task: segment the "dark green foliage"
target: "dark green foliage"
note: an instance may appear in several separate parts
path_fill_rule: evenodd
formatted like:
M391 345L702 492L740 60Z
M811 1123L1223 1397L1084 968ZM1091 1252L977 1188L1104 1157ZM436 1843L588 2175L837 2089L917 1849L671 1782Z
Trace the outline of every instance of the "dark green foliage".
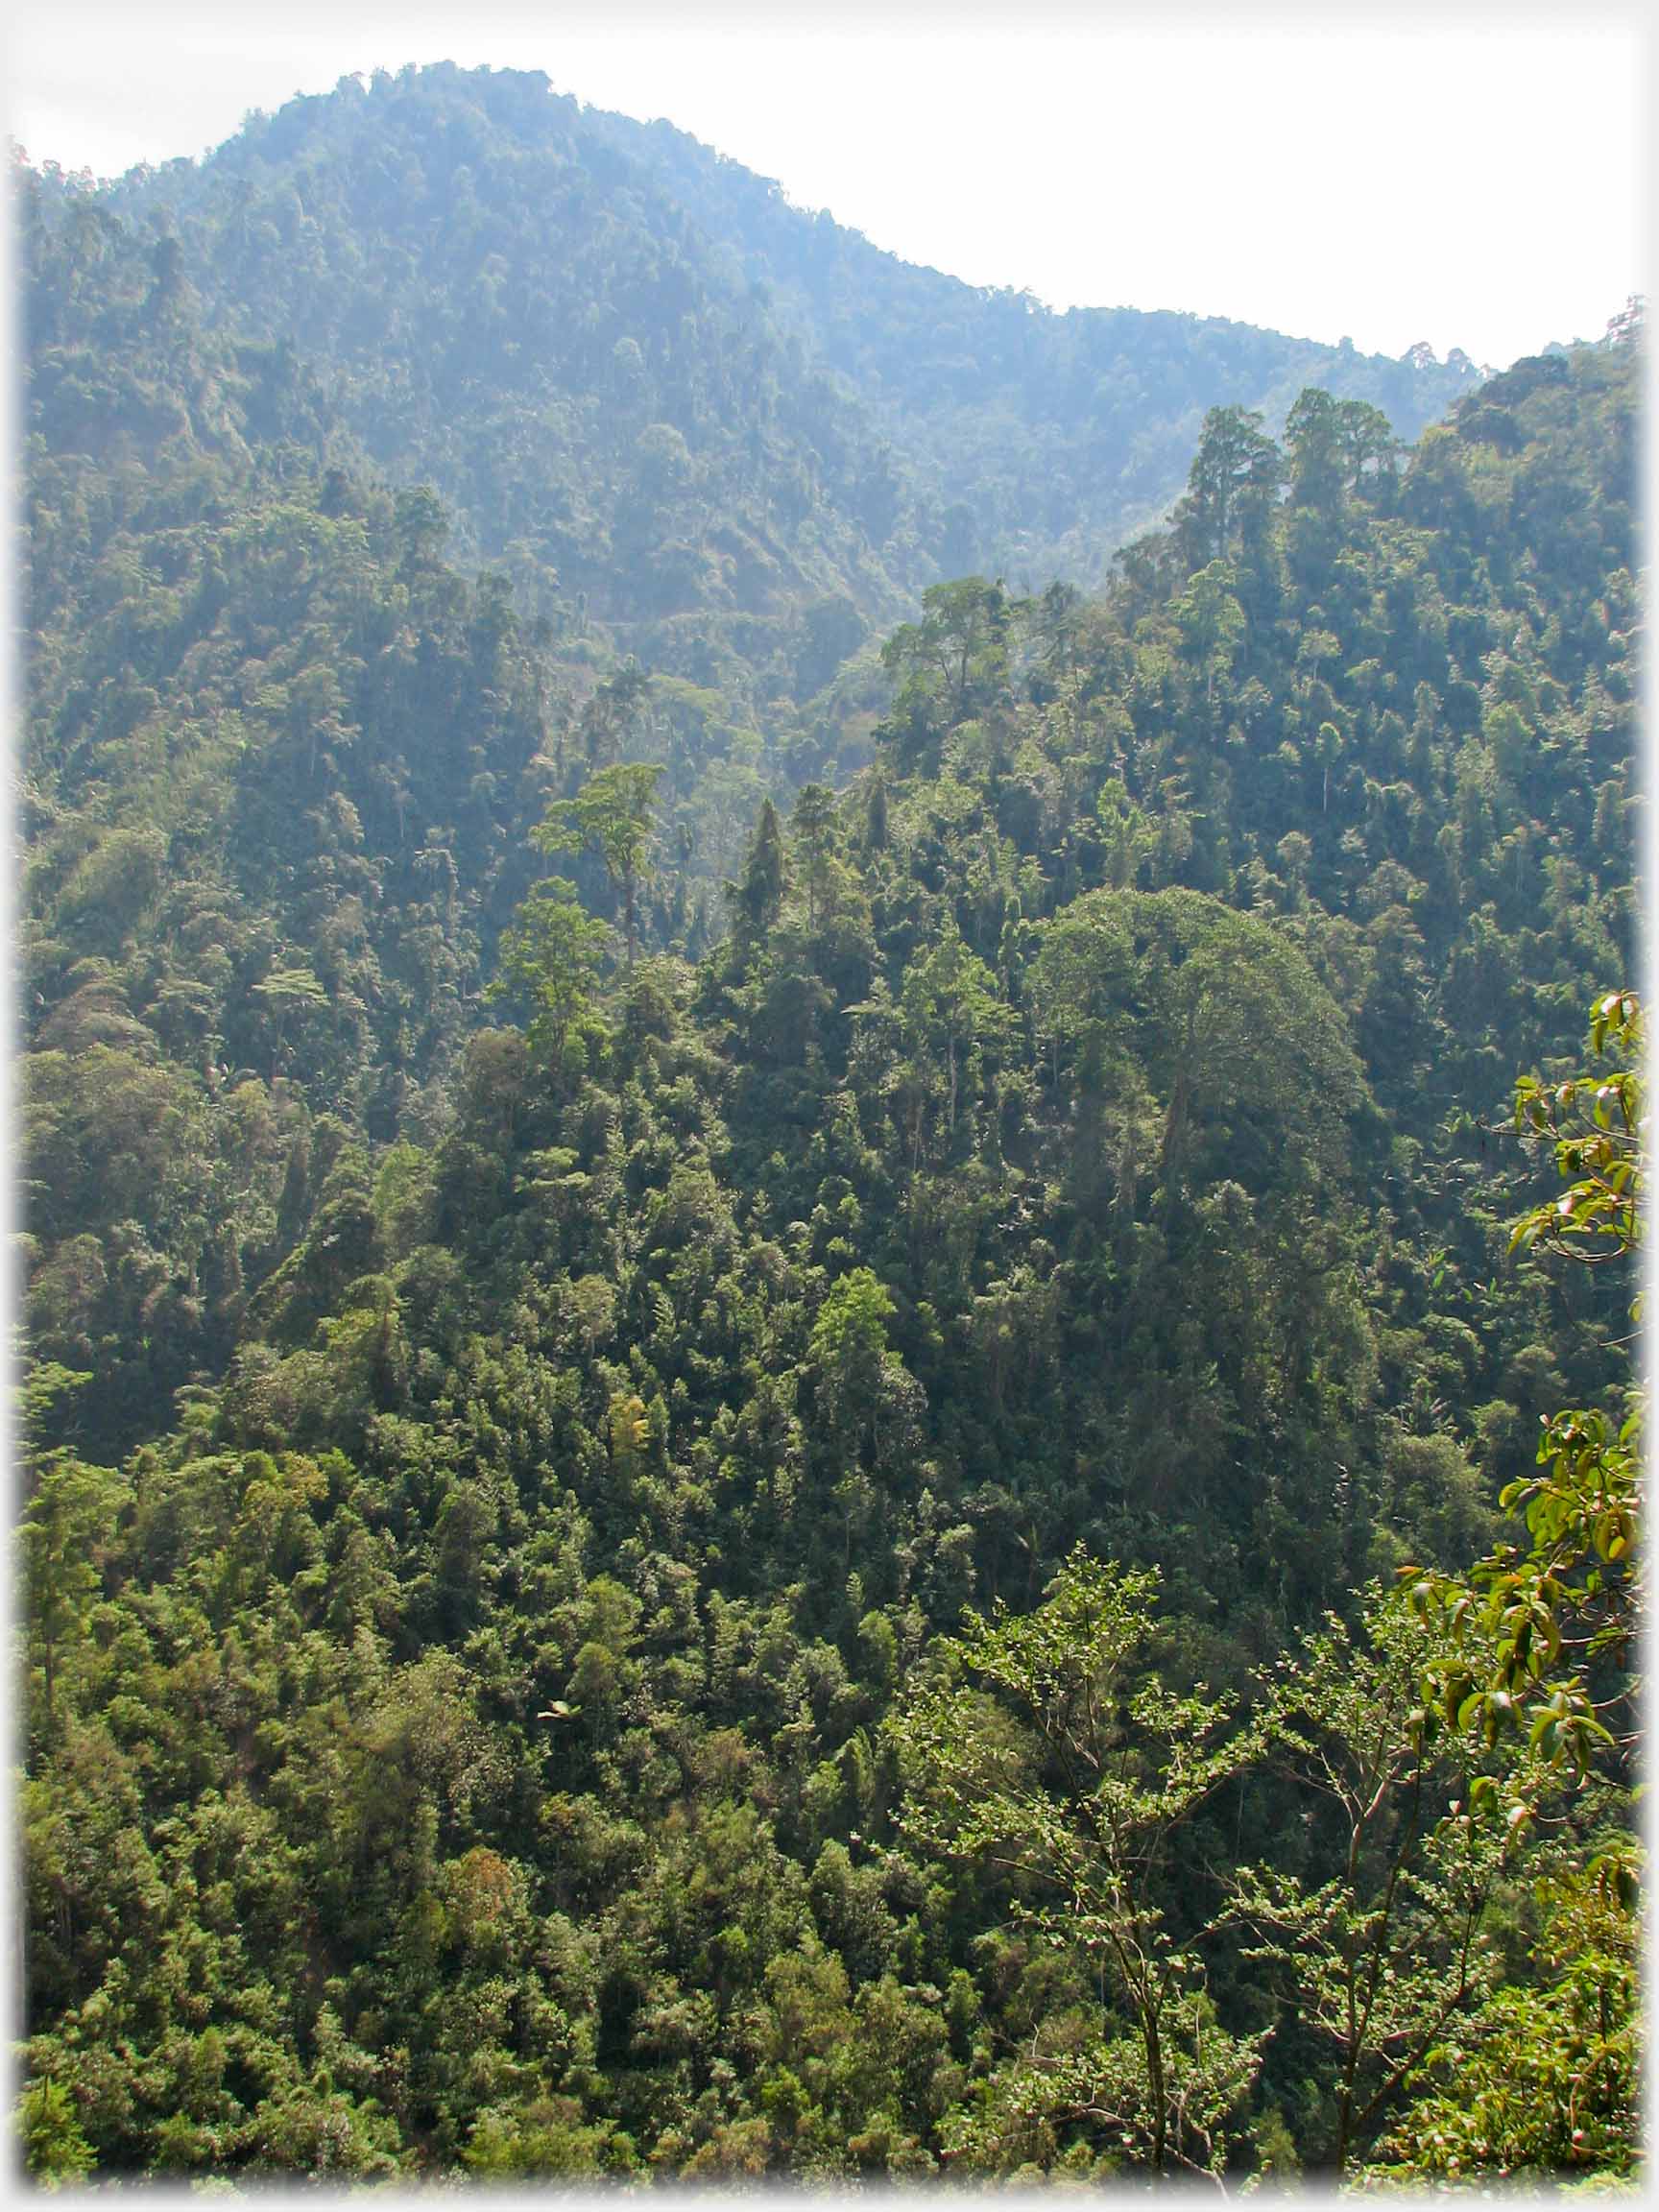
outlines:
M1407 2098L1430 2115L1424 2158L1619 2164L1629 2137L1628 1924L1579 1878L1625 1816L1612 1773L1481 1866L1480 1956L1430 2048L1402 1960L1450 1879L1444 1766L1401 1717L1396 1775L1440 1791L1432 1827L1389 1795L1350 1886L1279 1661L1381 1647L1358 1592L1407 1560L1461 1573L1498 1540L1499 1496L1532 1468L1538 1419L1620 1377L1624 1285L1551 1281L1503 1225L1539 1192L1500 1110L1521 1066L1559 1078L1590 998L1630 951L1634 346L1520 367L1406 453L1376 409L1397 397L1382 371L1298 398L1250 333L1242 383L1187 365L1189 493L1097 595L938 573L930 541L1027 530L1043 564L1095 510L1030 522L998 463L974 509L950 475L970 380L926 407L927 464L865 437L913 397L903 341L941 295L666 135L578 114L534 80L429 72L260 118L217 160L100 192L30 180L32 645L24 799L28 1333L24 1501L25 2150L35 2171L841 2176L1197 2164L1236 2175L1397 2147ZM1320 1990L1382 1959L1394 2040L1357 2045L1254 1960L1222 1879L1249 1866L1263 1900L1327 1937ZM1597 2074L1589 2152L1504 2100L1514 2052L1552 2083L1590 2036ZM1011 303L954 290L937 339L1008 383ZM705 247L716 204L741 210L745 254L798 253L774 313ZM1087 1745L1123 1817L1105 1858L1059 1720L1110 1675ZM1095 379L1130 328L1018 308ZM1382 1865L1415 1887L1386 1944L1343 1951ZM814 381L800 326L810 302L875 400ZM1045 1862L989 1863L1012 1803L1044 1818ZM881 271L890 334L830 303L849 270ZM497 566L462 575L431 473ZM728 401L754 389L765 426L750 451Z

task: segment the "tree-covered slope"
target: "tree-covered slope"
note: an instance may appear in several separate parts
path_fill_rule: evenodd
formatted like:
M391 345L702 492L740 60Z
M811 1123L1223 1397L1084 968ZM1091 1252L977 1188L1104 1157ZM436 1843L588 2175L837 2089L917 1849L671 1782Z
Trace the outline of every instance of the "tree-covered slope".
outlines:
M617 757L629 685L578 690L495 588L442 566L429 506L328 459L302 422L262 459L175 431L142 469L114 450L39 466L44 589L32 741L33 1291L25 1727L31 2154L48 2168L859 2175L1135 2171L1164 2159L1243 2174L1393 2153L1446 2020L1496 2065L1518 2018L1558 2017L1553 2060L1597 2018L1589 2161L1630 2155L1629 1915L1582 1863L1622 1819L1623 1754L1509 1843L1455 1815L1510 1755L1422 1719L1412 1627L1363 1588L1408 1558L1457 1568L1496 1533L1500 1486L1531 1468L1539 1414L1621 1382L1624 1286L1510 1260L1504 1218L1540 1187L1500 1125L1514 1072L1576 1065L1584 1004L1629 962L1636 344L1516 367L1404 455L1364 401L1303 393L1279 443L1242 410L1209 415L1170 527L1129 547L1098 599L971 578L933 588L882 649L889 697L867 775L760 811L733 862L728 932L699 947L649 868L674 783ZM1376 1755L1387 1784L1352 1836L1328 1782ZM1376 1972L1376 2039L1343 2026L1342 1973ZM173 391L136 334L120 373Z
M453 511L472 557L506 565L538 613L605 621L649 663L727 691L751 713L817 689L870 630L886 626L937 578L982 566L1029 583L1099 581L1112 549L1175 495L1204 409L1217 403L1265 407L1276 421L1306 382L1382 403L1406 437L1443 411L1472 374L1465 364L1388 363L1238 325L1127 311L1060 317L899 262L679 133L584 109L535 74L442 67L358 80L255 119L205 160L131 175L99 198L125 220L177 239L180 272L215 325L280 338L312 366L364 449L402 483L430 478Z
M974 287L886 253L826 213L794 207L782 189L660 121L645 127L622 117L589 112L592 131L646 167L764 291L773 312L865 401L881 430L911 465L941 527L937 556L947 574L980 568L1030 589L1058 576L1082 587L1098 585L1118 543L1164 514L1180 486L1206 410L1230 403L1261 410L1276 432L1302 388L1314 384L1382 408L1399 435L1411 439L1478 380L1472 363L1456 352L1443 365L1422 347L1399 361L1214 318L1117 307L1050 312L1024 293Z

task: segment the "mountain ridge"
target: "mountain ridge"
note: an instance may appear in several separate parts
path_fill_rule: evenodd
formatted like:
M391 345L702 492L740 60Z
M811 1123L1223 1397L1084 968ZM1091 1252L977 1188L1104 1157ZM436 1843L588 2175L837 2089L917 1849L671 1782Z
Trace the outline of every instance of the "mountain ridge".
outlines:
M199 163L176 163L116 184L110 204L146 221L175 222L220 280L240 278L250 305L284 325L344 391L347 413L371 343L397 345L397 317L422 303L405 281L378 313L361 295L368 274L333 234L343 215L423 228L422 252L453 240L451 305L428 329L464 383L444 391L459 420L437 423L418 384L404 395L403 452L370 445L381 464L428 469L486 559L499 558L515 535L511 486L468 482L468 421L494 399L496 431L551 397L630 408L632 367L573 348L536 307L515 290L575 306L552 249L578 257L594 229L633 263L634 288L608 300L615 348L632 335L671 353L685 338L665 320L693 316L740 373L723 381L720 362L692 358L678 380L648 363L645 396L660 411L633 417L636 433L662 419L708 463L710 421L776 444L776 474L803 469L824 494L807 505L843 587L875 617L951 573L1005 567L1021 585L1099 583L1112 550L1173 500L1204 410L1214 403L1263 406L1275 430L1305 383L1380 404L1408 439L1474 380L1473 368L1363 355L1217 319L1119 308L1055 311L901 260L822 212L797 210L779 186L662 122L641 125L556 92L541 73L434 67L351 80L257 118ZM583 560L581 528L546 528L543 566L580 565L591 604L606 562ZM462 171L459 201L437 232L418 195ZM497 357L456 355L455 313L476 317ZM531 195L537 221L530 232L501 222L501 192ZM673 538L675 484L644 487L660 533ZM417 205L401 210L387 198L394 173ZM330 276L357 288L349 303L326 298ZM652 609L617 606L618 617L649 626ZM787 527L788 495L770 503Z

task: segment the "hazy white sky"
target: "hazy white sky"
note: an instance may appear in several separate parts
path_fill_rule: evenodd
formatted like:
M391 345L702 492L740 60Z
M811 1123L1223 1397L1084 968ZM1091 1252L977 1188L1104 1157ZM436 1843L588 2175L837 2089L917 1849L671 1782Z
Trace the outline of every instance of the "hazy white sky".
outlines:
M1556 339L1596 336L1647 276L1648 137L1653 108L1645 7L1450 0L1433 12L1238 4L1221 12L1170 0L1157 10L1028 0L1022 10L875 0L612 0L604 8L489 0L464 10L421 0L262 0L255 11L228 0L14 0L7 40L8 127L34 158L102 173L203 151L233 132L245 114L363 69L436 60L543 69L560 91L645 119L662 115L896 252L979 283L1025 287L1048 303L1181 308L1395 353L1419 340L1498 365Z

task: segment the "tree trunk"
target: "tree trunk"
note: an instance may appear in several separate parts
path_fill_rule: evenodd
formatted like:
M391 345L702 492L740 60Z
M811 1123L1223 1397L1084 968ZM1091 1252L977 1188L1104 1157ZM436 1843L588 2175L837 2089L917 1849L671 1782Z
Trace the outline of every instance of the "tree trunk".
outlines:
M1152 2107L1152 2131L1151 2163L1154 2172L1162 2174L1166 2157L1167 2130L1167 2104L1159 2027L1155 2011L1142 2009L1142 2031L1147 2065L1149 2098Z

